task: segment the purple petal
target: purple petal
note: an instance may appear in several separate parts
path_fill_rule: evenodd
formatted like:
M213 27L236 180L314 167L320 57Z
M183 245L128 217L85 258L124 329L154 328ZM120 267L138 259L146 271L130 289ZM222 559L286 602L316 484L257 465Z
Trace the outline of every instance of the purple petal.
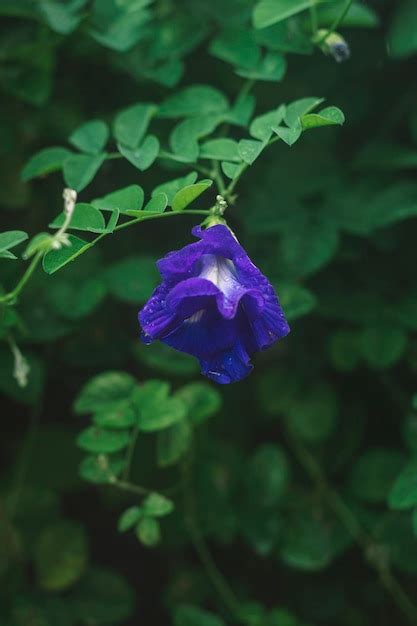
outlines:
M213 358L209 360L201 360L200 362L203 374L214 381L220 384L228 384L239 381L249 375L253 368L250 362L248 355L240 341L237 341L232 348L217 355Z
M199 358L203 374L222 384L242 379L251 372L250 355L266 348L289 332L289 328L272 285L254 264L228 228L222 224L202 230L199 226L192 231L201 240L168 255L157 263L163 280L139 315L143 331L143 339L146 343L158 339L177 350L191 354Z

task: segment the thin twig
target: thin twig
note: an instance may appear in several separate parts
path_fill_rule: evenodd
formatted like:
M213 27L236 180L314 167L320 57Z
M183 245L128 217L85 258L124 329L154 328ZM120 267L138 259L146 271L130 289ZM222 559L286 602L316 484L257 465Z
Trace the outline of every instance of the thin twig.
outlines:
M199 526L197 509L195 499L192 478L192 470L191 466L193 458L193 449L191 449L190 455L182 464L182 479L185 514L185 521L195 550L213 587L217 592L223 603L235 620L240 623L245 623L240 609L241 605L225 577L219 569L213 558Z
M399 609L403 612L410 624L417 626L417 608L412 601L392 572L386 559L379 559L372 555L378 554L374 540L364 529L354 514L338 493L329 484L321 467L314 457L292 432L291 428L287 426L285 432L288 443L293 453L312 481L324 496L329 505L350 534L361 547L366 560L372 565L377 572L381 583L390 595Z

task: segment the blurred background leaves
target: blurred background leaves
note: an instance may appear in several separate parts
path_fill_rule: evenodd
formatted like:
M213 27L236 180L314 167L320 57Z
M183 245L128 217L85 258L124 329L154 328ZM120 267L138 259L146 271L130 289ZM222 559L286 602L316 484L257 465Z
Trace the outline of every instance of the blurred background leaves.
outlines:
M218 160L225 175L233 180L242 164L251 165L238 184L236 204L228 209L230 224L253 258L275 285L293 330L285 342L256 358L255 371L245 383L220 390L200 380L194 359L160 346L145 347L139 342L136 312L157 283L156 258L190 241L191 215L168 223L142 224L107 237L72 264L52 254L30 280L14 308L1 307L0 383L4 432L1 447L3 466L0 502L0 622L6 626L57 626L155 624L181 626L234 626L236 622L261 626L344 625L417 623L416 611L411 603L417 571L417 405L415 401L417 365L417 297L415 276L417 127L416 106L417 9L413 0L354 2L338 29L350 46L351 60L339 64L312 41L311 24L330 28L346 4L340 0L318 3L312 16L309 2L276 0L94 0L0 2L1 171L0 198L2 230L35 234L60 221L63 180L80 190L89 219L78 223L78 246L115 226L120 215L141 211L154 193L151 209L163 212L167 205L183 208L190 199L206 207L217 191L199 180L194 165ZM20 234L0 243L2 292L12 289L23 271L24 240ZM229 590L212 588L201 538L226 577L240 607L231 616ZM18 387L14 341L30 368L27 387ZM301 133L303 127L337 121L335 125ZM283 139L266 151L262 143L274 136ZM141 484L151 493L133 491Z

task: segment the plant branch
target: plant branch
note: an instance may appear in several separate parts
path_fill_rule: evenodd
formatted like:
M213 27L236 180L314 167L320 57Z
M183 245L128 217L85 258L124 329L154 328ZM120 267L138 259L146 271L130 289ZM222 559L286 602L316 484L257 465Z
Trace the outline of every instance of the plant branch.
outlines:
M361 547L366 560L372 565L378 574L381 583L390 595L397 606L404 614L411 625L417 626L417 608L412 601L392 572L386 558L378 557L378 547L373 539L364 529L354 514L338 493L329 483L321 467L309 450L302 444L287 425L285 431L287 441L293 453L319 491L323 493L329 505L350 534Z
M114 232L124 229L140 222L182 215L199 215L210 216L211 210L186 210L184 211L172 211L164 213L156 213L144 211L141 215L134 219L121 224L115 227ZM14 289L0 297L0 304L12 304L30 279L32 275L45 253L44 251L39 251L35 256L31 263ZM72 261L95 245L106 236L113 233L106 232L101 234L81 248L71 259ZM63 226L58 232L62 235L65 232ZM69 227L67 223L65 230Z
M346 0L345 4L341 12L331 25L321 37L317 41L313 42L318 46L325 42L326 39L335 32L346 16L354 0Z
M23 289L31 277L42 258L44 253L43 251L39 251L34 257L19 281L13 290L6 294L0 296L0 303L13 303L17 297Z
M191 450L190 455L182 464L182 480L185 516L185 521L195 550L213 587L234 619L240 623L246 623L242 618L239 600L235 595L228 582L217 566L199 527L197 510L194 493L192 475L193 448Z
M126 465L123 474L124 479L128 482L129 477L135 449L139 433L139 427L137 423L132 431L129 445L127 450L126 459Z

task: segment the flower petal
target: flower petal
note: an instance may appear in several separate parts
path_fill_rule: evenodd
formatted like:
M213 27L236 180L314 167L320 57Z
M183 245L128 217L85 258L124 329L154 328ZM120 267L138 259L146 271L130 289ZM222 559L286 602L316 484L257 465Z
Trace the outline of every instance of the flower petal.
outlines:
M155 289L151 297L139 313L138 317L140 325L142 329L142 340L146 343L150 343L154 340L172 331L178 323L177 317L172 311L167 309L166 299L171 287L167 283L163 282Z
M162 342L178 350L206 360L212 358L217 354L229 349L236 343L240 329L239 325L236 320L226 320L220 316L216 309L205 310L205 311L181 322L178 325L173 331L160 338Z
M177 251L171 252L157 263L158 268L163 278L177 282L182 279L197 275L197 263L203 255L215 255L234 260L235 256L242 253L246 254L243 249L233 236L230 230L225 225L216 225L204 230L199 227L195 227L192 232L194 236L200 237L200 241L188 245Z
M228 384L233 382L237 382L249 375L253 368L248 355L241 342L237 341L232 348L217 355L209 360L200 360L203 374L214 381L220 384Z

